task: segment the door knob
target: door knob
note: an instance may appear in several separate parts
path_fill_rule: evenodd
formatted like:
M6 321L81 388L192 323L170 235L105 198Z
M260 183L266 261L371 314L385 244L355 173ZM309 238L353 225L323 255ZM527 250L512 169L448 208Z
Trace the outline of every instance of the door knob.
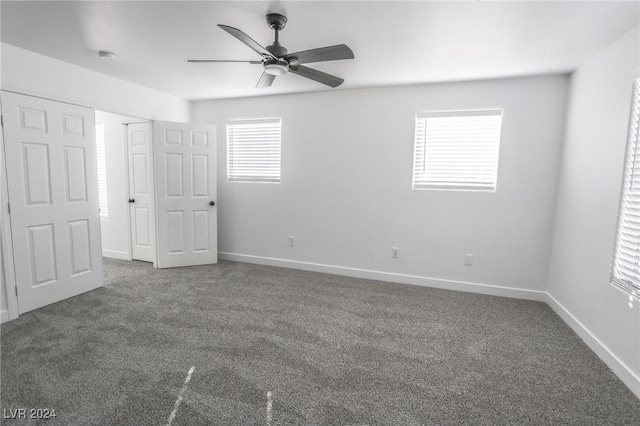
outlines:
M131 198L127 201L130 203L135 203L135 199Z
M209 204L210 206L214 206L215 204L215 202L214 201L210 201Z

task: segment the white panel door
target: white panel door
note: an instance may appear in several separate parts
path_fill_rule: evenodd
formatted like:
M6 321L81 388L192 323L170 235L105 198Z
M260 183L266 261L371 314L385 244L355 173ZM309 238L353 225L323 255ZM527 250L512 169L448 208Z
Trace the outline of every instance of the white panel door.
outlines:
M4 121L5 154L6 158L16 281L18 290L19 314L103 286L100 234L95 137L95 117L92 109L2 91L1 98Z
M129 164L129 195L132 253L133 259L156 263L155 226L155 219L152 142L150 123L133 123L127 125L128 156Z
M210 126L164 122L153 122L156 176L158 248L157 264L159 268L217 263L217 208L215 204L216 198L216 153L215 126Z

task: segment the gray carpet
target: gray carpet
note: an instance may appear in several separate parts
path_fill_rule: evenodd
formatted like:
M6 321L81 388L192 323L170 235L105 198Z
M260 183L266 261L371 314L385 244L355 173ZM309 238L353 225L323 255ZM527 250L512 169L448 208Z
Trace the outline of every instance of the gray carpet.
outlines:
M2 424L91 425L166 425L175 406L173 425L384 424L388 425L447 424L500 425L529 424L640 425L640 402L544 303L448 291L231 262L210 266L158 270L145 263L105 260L105 287L27 314L1 327L1 409L34 408L55 409L57 418L40 422L4 419ZM184 385L190 368L195 367L188 383Z

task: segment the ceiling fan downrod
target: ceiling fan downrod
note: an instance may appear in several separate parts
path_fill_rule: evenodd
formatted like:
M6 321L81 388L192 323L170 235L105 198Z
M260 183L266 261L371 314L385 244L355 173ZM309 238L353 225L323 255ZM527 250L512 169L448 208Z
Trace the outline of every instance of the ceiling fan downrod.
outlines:
M289 63L285 60L282 59L289 51L279 43L279 32L286 26L287 18L283 15L275 13L270 13L265 16L269 28L273 29L275 33L274 42L273 44L265 47L265 49L275 57L275 59L265 58L264 63L264 72L271 75L275 76L286 75L289 71Z
M287 22L287 18L283 15L275 13L270 13L265 16L269 28L273 29L275 33L275 39L273 44L269 46L266 46L266 50L270 52L274 56L279 59L285 56L289 51L281 45L279 41L279 32L285 27Z

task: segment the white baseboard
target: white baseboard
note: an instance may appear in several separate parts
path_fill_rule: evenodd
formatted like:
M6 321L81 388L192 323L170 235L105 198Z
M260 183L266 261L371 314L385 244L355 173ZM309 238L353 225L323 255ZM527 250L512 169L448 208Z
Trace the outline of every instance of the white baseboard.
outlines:
M624 383L639 399L640 397L640 377L628 367L594 335L570 312L550 294L546 292L546 302L589 347Z
M539 301L545 301L546 292L490 285L417 276L361 269L313 263L231 253L219 252L219 259L225 260L273 266L338 275L382 281L466 292L505 297Z
M0 324L4 323L8 321L9 321L9 312L6 310L4 310L0 312Z
M117 259L126 260L132 260L132 259L129 253L125 252L116 251L110 250L104 250L103 248L102 252L102 256L104 257Z

